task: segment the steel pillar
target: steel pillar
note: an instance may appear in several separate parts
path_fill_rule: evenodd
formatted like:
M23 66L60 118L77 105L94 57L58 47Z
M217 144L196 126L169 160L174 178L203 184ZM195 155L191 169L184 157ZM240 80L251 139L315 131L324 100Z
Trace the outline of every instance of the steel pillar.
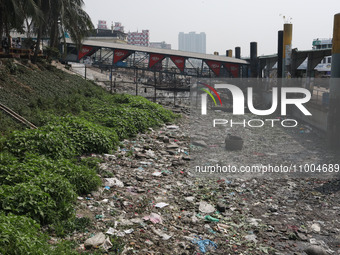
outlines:
M250 64L251 78L256 78L258 75L258 69L257 52L257 42L251 42L250 45Z
M278 96L278 105L276 113L279 115L281 112L281 98L282 82L282 78L283 54L283 37L284 33L281 29L279 32L278 30L278 51L277 70L277 76Z
M330 100L328 118L328 133L327 131L328 139L328 144L331 149L340 149L340 81L340 21L340 12L334 16L333 38L332 55L331 77L330 90Z
M288 77L288 76L291 72L290 68L291 64L292 43L292 24L287 23L285 24L284 24L283 43L283 77Z
M235 47L235 58L240 59L241 57L241 48L239 47Z

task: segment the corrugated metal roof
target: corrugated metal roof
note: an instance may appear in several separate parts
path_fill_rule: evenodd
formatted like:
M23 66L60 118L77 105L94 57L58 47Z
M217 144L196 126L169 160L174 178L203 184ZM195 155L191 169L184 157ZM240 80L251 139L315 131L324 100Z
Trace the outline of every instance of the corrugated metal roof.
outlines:
M213 55L197 53L181 51L177 50L162 49L154 48L139 46L123 44L103 42L91 40L84 40L82 44L88 46L107 48L121 49L135 51L152 53L168 55L169 56L181 56L187 58L193 58L198 59L209 60L239 64L250 64L246 61L241 59L232 58L224 56ZM66 43L73 43L71 39L66 39Z

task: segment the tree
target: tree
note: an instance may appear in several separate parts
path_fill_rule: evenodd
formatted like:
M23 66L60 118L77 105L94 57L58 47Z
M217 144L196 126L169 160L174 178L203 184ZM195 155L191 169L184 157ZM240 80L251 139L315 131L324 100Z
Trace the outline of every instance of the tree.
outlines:
M39 51L39 46L43 35L49 36L50 40L50 47L57 49L62 36L65 42L65 32L69 33L73 41L80 47L82 41L87 34L87 32L93 29L94 27L88 14L83 10L84 0L0 0L0 32L1 38L5 31L7 37L10 37L10 31L14 29L20 32L24 32L25 24L28 30L32 26L34 31L37 35L36 49L34 53L33 62L36 62Z
M50 47L57 47L59 43L59 38L62 37L64 38L65 32L69 33L73 41L80 47L82 41L87 34L90 29L91 31L94 27L92 22L89 16L83 9L84 4L83 0L56 0L53 4L53 12L50 14L51 19L50 42ZM59 10L56 13L55 10Z
M19 8L20 1L18 0L0 0L0 30L1 38L4 32L8 38L10 35L10 30L13 29L22 30L22 23L21 8Z
M5 30L6 37L10 37L10 30L15 29L20 32L24 32L24 21L28 18L34 16L40 15L40 11L37 6L34 0L0 0L0 32L1 38Z
M51 8L51 1L49 0L35 0L35 2L40 11L41 11L42 15L36 15L32 17L33 23L37 28L37 40L33 57L32 62L35 63L37 62L38 54L40 50L41 37L46 30L47 28L47 22L48 18Z
M34 53L33 62L36 62L42 35L48 34L50 39L50 48L58 48L60 41L60 37L64 38L65 43L65 32L69 33L71 37L76 43L79 48L80 48L81 43L88 31L94 27L88 14L82 9L84 4L82 0L36 0L36 3L44 15L37 18L34 23L38 26L37 37L37 46Z

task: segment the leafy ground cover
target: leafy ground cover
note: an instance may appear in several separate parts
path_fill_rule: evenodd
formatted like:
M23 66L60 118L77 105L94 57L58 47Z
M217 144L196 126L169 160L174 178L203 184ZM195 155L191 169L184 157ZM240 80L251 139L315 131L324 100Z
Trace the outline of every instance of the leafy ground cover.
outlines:
M93 153L109 153L117 147L119 140L134 136L138 133L170 121L177 116L158 105L150 102L144 98L127 95L111 95L101 88L79 77L65 73L43 62L36 65L9 60L3 60L0 66L0 101L40 128L32 130L27 128L4 113L0 112L0 243L0 254L75 254L72 243L63 242L53 245L46 243L50 235L63 236L90 223L86 219L79 219L75 217L74 205L77 195L86 194L98 188L101 184L97 163L90 160L81 160L81 156ZM41 231L42 226L48 231Z

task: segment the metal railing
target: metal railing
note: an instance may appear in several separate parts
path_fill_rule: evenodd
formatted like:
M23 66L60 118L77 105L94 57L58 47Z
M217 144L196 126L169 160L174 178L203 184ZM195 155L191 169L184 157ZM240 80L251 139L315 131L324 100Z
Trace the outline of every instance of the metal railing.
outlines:
M94 81L98 85L103 87L112 93L125 93L133 95L139 95L144 97L151 101L158 102L163 102L172 103L175 105L179 103L185 103L189 102L190 98L190 92L185 92L177 91L176 89L172 91L170 87L168 91L167 89L159 84L155 85L142 83L141 79L137 79L131 74L125 74L130 78L124 77L124 75L112 70L102 70L85 64L73 63L71 65L67 65L66 68L73 73L82 77L86 80L90 80Z

